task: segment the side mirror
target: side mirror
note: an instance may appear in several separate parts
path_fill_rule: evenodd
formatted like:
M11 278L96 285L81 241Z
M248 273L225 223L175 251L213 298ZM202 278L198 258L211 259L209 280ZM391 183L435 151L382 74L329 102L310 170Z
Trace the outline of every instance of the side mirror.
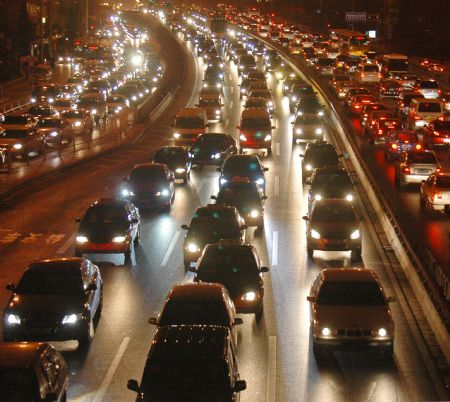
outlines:
M181 229L188 230L189 230L189 226L185 224L183 224L182 226L181 224Z
M265 172L266 172L270 169L268 167L264 167L263 170Z
M139 223L139 219L135 218L131 220L132 225L133 224L135 224Z
M260 268L260 272L262 273L266 273L269 272L269 268L264 266Z
M12 292L16 291L15 290L15 285L13 283L9 283L6 285L6 289Z
M131 379L129 381L128 379L127 387L128 389L135 392L139 392L140 391L138 382L136 381L138 380Z
M219 172L223 171L222 170L222 168L218 167L216 170Z
M91 283L86 287L85 292L88 292L97 290L97 285L95 283Z
M388 296L386 299L387 303L397 302L396 301L396 300L394 296Z
M148 321L148 323L154 325L158 325L158 321L157 317L150 317Z
M243 323L243 322L242 318L235 318L233 322L233 326L238 325L244 324Z
M197 267L195 266L189 266L188 271L194 273L196 273L197 269Z
M81 218L80 217L76 217L75 220L76 222L81 223Z
M308 216L306 215L302 217L303 220L308 221L310 220Z
M315 297L313 296L307 296L307 301L312 302L316 301L315 300Z
M237 380L234 385L233 390L235 392L240 392L246 389L246 381L244 380Z
M217 200L217 197L215 195L211 195L211 197L209 197L213 200Z

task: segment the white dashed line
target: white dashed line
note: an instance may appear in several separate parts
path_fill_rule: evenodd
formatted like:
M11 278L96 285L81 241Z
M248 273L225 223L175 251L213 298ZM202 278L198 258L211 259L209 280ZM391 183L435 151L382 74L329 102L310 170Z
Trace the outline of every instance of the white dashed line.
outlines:
M280 191L279 185L280 180L279 176L275 176L274 187L274 191L275 197L279 197L279 189Z
M161 263L161 266L165 267L175 246L177 241L180 234L180 231L176 231L170 244L163 259Z
M275 151L276 156L280 156L280 143L277 142L276 145L276 153Z
M266 402L275 402L276 398L276 358L277 340L276 336L269 336L268 360L267 377L267 395Z
M271 264L272 266L276 266L278 262L277 260L278 258L278 231L274 231L273 233L272 244L272 257Z
M56 252L56 254L65 254L72 245L74 243L76 236L76 234L71 235L66 241Z

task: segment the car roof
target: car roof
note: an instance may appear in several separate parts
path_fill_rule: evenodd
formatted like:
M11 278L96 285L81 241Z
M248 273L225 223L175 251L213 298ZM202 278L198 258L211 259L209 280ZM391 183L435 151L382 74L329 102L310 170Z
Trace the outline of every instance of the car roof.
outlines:
M165 164L150 162L148 163L143 163L137 164L133 167L132 171L137 170L157 170L155 169L165 170L166 166Z
M114 198L101 198L90 205L90 207L107 206L124 206L128 204L128 201L120 199Z
M39 358L46 349L51 346L46 343L36 342L0 342L0 370L7 369L12 369L31 368L36 364Z
M167 300L187 301L188 300L209 300L222 301L224 297L225 289L223 285L218 283L182 283L174 286L170 291L167 296Z
M188 117L195 116L193 117L202 116L205 112L203 108L182 108L184 109L180 109L176 115L176 117Z
M88 264L88 260L84 258L80 257L64 257L62 258L56 258L36 260L31 262L28 268L30 270L42 272L47 272L55 270L61 270L73 272L77 271L78 272Z
M329 268L321 271L320 275L323 277L324 281L360 281L365 282L369 281L378 282L377 274L372 270L367 268Z
M241 119L246 118L265 118L270 119L270 115L268 111L264 109L258 109L250 108L242 111Z

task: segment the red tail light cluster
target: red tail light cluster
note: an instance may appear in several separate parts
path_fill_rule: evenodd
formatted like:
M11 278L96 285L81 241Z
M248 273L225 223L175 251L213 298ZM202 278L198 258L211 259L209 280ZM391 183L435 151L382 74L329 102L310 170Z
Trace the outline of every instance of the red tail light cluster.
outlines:
M406 166L406 167L403 168L403 172L406 173L410 173L410 168Z
M434 198L437 202L437 200L442 200L443 196L442 193L438 192L436 194L435 192Z

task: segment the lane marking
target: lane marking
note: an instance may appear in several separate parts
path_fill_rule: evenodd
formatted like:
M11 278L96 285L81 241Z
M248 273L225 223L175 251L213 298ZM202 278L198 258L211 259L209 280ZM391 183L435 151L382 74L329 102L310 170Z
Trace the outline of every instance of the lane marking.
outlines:
M280 143L277 142L276 145L276 156L280 156Z
M275 402L276 398L276 353L277 343L276 336L269 336L268 364L267 373L267 395L266 402Z
M175 246L177 241L180 234L180 231L177 230L174 235L172 240L161 263L161 266L165 267Z
M118 350L110 366L102 383L100 387L97 391L93 400L93 402L102 402L105 394L111 382L121 360L130 341L130 337L124 337Z
M276 266L278 262L278 231L274 231L273 233L272 242L272 260L271 264L272 266Z
M230 102L229 108L230 106L230 109L233 109L234 102L232 99Z
M228 126L229 124L229 118L227 118L225 122L225 126Z
M280 180L279 176L275 176L274 188L274 192L276 197L279 197L279 193L280 187L279 189Z
M233 85L230 89L232 95L233 93L234 95L234 89Z
M76 234L74 234L70 236L64 243L56 252L56 254L65 254L72 245L74 243L76 236Z

